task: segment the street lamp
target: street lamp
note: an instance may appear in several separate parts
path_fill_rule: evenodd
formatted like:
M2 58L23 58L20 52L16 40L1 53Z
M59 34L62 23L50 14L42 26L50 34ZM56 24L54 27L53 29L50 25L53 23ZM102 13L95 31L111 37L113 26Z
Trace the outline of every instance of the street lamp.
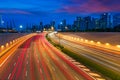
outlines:
M60 45L61 45L60 42L60 34L58 32L59 44Z
M52 32L54 29L53 25L51 28Z
M44 32L46 30L44 27Z
M20 29L20 33L22 30L23 26L21 25L19 27Z
M4 21L2 19L1 24L4 24Z
M20 27L20 29L24 27L22 25L18 26Z
M68 29L68 27L66 25L65 28L66 32Z
M64 23L60 22L61 25Z

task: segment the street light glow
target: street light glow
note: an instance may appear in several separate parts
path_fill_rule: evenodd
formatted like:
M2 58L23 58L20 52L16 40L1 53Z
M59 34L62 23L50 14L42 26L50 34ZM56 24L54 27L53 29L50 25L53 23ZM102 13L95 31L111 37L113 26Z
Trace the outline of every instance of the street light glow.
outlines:
M104 45L108 46L111 44L107 43Z
M94 43L94 41L89 41L92 43Z
M118 48L120 48L120 45L117 45Z
M23 26L21 25L18 27L23 28Z
M61 25L64 23L60 22Z
M98 40L97 44L101 44Z
M4 24L4 21L2 19L1 23Z
M88 40L85 40L85 42L88 42Z

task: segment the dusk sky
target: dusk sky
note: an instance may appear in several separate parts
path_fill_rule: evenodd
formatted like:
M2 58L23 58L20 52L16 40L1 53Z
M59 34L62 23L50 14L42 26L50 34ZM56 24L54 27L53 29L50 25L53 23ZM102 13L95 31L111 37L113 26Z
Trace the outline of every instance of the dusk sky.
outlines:
M4 19L5 21L9 19L14 19L17 24L18 25L22 24L24 25L28 23L37 24L39 24L40 21L43 21L43 23L48 23L52 20L56 20L58 24L62 19L67 19L67 22L72 24L72 20L74 20L76 16L86 16L90 15L95 17L99 15L101 14L99 13L107 12L114 13L112 14L119 13L120 11L120 0L0 0L0 14Z

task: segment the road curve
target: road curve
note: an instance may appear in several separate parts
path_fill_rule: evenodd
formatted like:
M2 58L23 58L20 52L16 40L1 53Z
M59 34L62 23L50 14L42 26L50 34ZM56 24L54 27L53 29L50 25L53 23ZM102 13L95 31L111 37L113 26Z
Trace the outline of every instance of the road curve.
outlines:
M65 57L65 55L50 44L45 38L45 33L40 33L30 38L26 41L20 46L17 49L8 59L1 67L0 72L0 80L94 80L94 78L90 76L85 72L78 67Z
M118 54L111 53L100 49L100 50L89 46L88 44L88 46L84 45L83 45L79 42L72 40L74 41L70 40L66 39L68 40L60 38L60 41L59 38L54 35L55 34L51 34L49 35L52 39L53 40L58 43L59 43L65 47L69 49L78 54L90 59L100 64L101 65L105 66L105 67L110 69L120 74L120 61L119 63L120 59L120 55Z

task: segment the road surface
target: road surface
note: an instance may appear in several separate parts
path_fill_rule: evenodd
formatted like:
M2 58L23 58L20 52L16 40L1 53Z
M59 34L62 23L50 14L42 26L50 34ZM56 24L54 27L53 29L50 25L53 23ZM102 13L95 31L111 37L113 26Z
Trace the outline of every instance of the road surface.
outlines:
M93 78L83 71L77 66L67 59L63 53L58 50L49 43L48 42L45 38L45 33L40 33L42 34L37 34L37 35L30 38L20 46L17 49L7 60L0 68L0 80L93 80ZM6 54L7 54L10 52L8 51Z
M101 65L105 66L105 67L110 69L118 73L119 75L120 73L120 61L119 63L120 59L120 55L118 54L116 54L105 51L100 50L92 47L93 48L86 46L82 45L78 42L73 40L74 41L68 40L67 40L60 38L56 37L52 32L50 35L49 33L49 37L53 38L51 39L53 40L61 45L62 45L72 51L87 58L92 60L100 64Z

